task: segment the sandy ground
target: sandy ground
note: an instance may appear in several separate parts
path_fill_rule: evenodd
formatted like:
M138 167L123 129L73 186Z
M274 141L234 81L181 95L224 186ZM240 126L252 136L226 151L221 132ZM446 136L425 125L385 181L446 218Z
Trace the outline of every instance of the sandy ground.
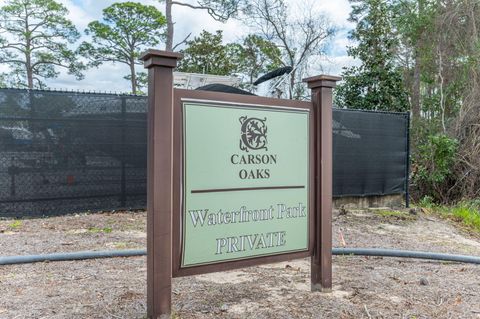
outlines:
M266 265L227 272L173 279L173 318L480 318L480 266L452 263L389 258L336 256L333 261L333 293L310 292L310 263L308 259ZM51 262L21 265L0 266L0 318L146 318L146 259L142 257L67 262ZM0 256L68 251L141 248L145 247L145 212L127 213L107 213L24 220L17 222L10 220L0 220ZM409 216L405 215L384 216L378 212L358 211L340 215L336 212L334 218L334 246L399 248L475 255L480 256L480 239L449 222L430 215Z

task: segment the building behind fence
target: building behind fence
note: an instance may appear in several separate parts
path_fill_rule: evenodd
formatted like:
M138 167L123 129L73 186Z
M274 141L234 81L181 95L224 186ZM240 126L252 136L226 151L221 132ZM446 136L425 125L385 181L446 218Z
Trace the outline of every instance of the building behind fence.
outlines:
M143 96L44 91L12 89L0 89L0 217L55 215L92 210L113 210L125 208L144 208L146 204L146 123L147 99ZM406 194L408 182L408 115L403 113L370 112L334 109L333 161L334 197Z

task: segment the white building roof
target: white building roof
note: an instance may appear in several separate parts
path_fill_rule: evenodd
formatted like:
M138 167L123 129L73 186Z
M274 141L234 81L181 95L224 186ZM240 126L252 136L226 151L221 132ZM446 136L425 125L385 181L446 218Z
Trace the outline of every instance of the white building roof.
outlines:
M225 76L206 74L189 73L181 72L174 72L174 86L178 88L187 89L195 89L202 86L214 83L223 84L232 86L236 86L241 82L240 78L233 76Z

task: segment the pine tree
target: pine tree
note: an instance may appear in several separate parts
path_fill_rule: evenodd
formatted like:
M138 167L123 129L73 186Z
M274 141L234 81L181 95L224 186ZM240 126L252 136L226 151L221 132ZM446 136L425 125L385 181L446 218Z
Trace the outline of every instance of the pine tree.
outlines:
M392 28L392 19L388 4L385 0L351 0L353 9L349 20L357 24L356 28L350 33L350 39L358 42L357 46L348 48L348 54L361 61L361 65L346 68L342 75L344 82L338 86L335 99L337 106L341 107L371 110L404 111L409 109L407 94L402 81L402 72L395 64L395 51L398 43Z
M191 40L186 42L186 48L181 51L184 55L178 66L177 70L183 72L223 75L233 75L239 71L239 59L242 48L241 45L233 43L223 44L223 32L219 30L213 33L203 30L200 35Z
M69 74L75 75L77 79L82 79L85 67L78 59L78 55L69 47L81 37L72 22L67 18L68 10L63 4L54 0L10 0L0 1L3 5L0 9L0 64L7 65L10 70L7 84L31 88L42 88L46 87L45 79L55 78L60 74L59 69L67 70Z
M93 21L89 23L85 33L92 35L93 42L83 42L79 49L80 53L90 60L89 66L98 66L105 62L121 63L129 67L130 73L124 79L129 80L131 84L132 93L136 94L142 92L138 89L145 85L146 76L144 72L136 72L136 65L143 65L139 58L142 52L151 47L155 47L165 39L165 32L166 20L163 14L154 7L135 2L124 2L120 3L115 3L103 10L103 21Z

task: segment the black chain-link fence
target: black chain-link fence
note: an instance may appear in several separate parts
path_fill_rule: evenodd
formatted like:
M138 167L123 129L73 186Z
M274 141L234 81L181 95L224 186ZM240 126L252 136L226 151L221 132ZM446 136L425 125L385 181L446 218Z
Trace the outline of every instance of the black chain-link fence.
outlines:
M29 216L54 215L91 210L111 210L125 208L144 208L146 204L146 120L147 98L142 96L25 90L15 89L0 89L0 216ZM334 109L334 196L357 195L361 196L406 193L408 117L404 114L376 113Z
M340 109L334 109L333 116L334 120L333 127L333 193L335 197L352 196L363 196L401 194L408 192L409 146L409 115L405 113L377 112Z

